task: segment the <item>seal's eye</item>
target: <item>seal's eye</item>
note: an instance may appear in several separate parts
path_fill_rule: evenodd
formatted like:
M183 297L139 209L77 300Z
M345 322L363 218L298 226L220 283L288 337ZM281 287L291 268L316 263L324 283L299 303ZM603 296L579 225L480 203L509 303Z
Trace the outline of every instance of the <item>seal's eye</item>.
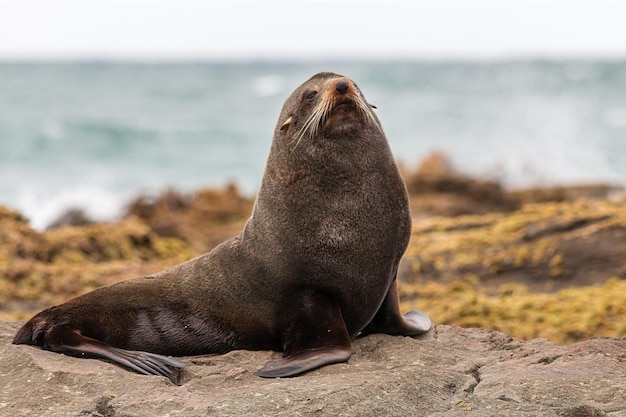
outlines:
M307 93L305 97L307 101L307 102L311 102L315 97L317 94L317 92L316 91L312 91L308 93Z

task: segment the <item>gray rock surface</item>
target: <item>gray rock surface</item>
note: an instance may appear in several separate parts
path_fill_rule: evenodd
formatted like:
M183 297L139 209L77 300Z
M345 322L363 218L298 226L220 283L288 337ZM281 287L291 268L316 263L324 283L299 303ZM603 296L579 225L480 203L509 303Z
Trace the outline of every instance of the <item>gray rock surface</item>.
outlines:
M234 351L224 355L188 357L183 360L189 364L183 385L177 387L162 377L139 375L99 360L74 358L26 346L14 346L9 343L21 323L0 322L0 417L29 416L116 416L420 416L499 416L626 417L626 339L598 338L571 345L556 345L541 339L526 341L512 339L508 334L480 329L467 329L440 325L420 338L373 335L355 341L349 363L328 366L296 378L267 380L252 375L276 352Z

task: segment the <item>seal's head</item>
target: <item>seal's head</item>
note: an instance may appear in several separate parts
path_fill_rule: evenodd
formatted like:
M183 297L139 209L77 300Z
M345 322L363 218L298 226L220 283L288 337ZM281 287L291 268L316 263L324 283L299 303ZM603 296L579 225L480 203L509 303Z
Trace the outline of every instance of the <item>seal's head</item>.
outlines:
M276 129L276 137L288 137L293 138L292 151L296 149L302 141L312 138L323 139L349 139L359 136L363 136L365 130L373 130L382 135L380 123L372 111L373 105L369 104L356 84L351 80L335 73L323 72L312 77L295 90L284 104Z

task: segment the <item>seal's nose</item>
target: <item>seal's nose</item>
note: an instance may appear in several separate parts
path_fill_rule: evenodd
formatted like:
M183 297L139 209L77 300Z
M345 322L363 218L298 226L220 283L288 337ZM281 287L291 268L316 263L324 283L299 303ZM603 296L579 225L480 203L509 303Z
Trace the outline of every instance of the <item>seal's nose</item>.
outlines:
M337 81L335 85L336 90L342 95L344 95L347 91L349 87L348 83L345 79L341 79Z

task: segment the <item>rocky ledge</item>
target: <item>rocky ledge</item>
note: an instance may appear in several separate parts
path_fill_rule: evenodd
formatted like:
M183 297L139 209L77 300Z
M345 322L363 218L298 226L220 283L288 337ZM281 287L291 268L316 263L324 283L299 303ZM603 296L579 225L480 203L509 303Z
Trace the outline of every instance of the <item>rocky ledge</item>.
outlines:
M626 416L626 338L596 338L569 345L556 345L544 339L521 341L500 332L440 325L418 339L374 334L353 342L353 356L348 363L328 366L295 378L281 379L262 379L252 374L277 352L234 351L223 355L201 356L183 358L188 365L183 384L178 387L162 377L139 375L99 360L74 358L30 347L10 345L11 339L21 323L0 321L0 416L116 416L352 416L558 416L567 417Z

